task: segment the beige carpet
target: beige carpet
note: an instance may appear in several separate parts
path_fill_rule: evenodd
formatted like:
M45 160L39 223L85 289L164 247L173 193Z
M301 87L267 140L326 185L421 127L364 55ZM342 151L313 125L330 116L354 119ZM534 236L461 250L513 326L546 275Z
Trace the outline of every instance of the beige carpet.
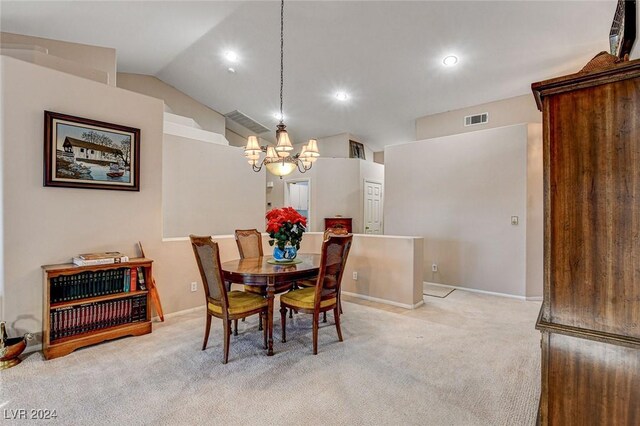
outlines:
M164 324L156 323L152 335L126 338L80 350L66 357L44 362L40 353L31 354L19 367L0 372L0 410L31 409L56 409L58 418L46 424L137 425L242 424L439 425L534 425L539 389L539 335L533 327L540 304L456 291L445 299L427 298L424 306L412 312L345 302L343 321L344 343L338 343L333 325L328 323L320 331L319 356L311 355L310 317L301 314L294 316L286 344L276 342L274 357L265 357L255 318L241 325L241 335L232 339L229 365L221 364L221 322L214 322L208 351L200 351L204 320L203 311L171 316ZM13 422L3 419L3 424L26 424L22 421ZM275 332L278 338L281 330L277 325Z

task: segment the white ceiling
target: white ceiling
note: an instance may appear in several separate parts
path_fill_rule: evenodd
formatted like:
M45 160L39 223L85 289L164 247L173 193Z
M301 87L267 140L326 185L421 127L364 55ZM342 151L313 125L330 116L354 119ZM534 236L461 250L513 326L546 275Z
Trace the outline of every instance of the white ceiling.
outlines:
M285 2L285 120L294 142L345 132L353 133L376 149L391 144L414 140L416 117L529 93L532 82L579 70L597 52L608 49L608 33L617 1L547 1L398 2L295 1ZM223 114L236 108L270 128L275 128L279 97L279 2L13 2L1 1L1 31L5 31L117 48L119 71L152 74ZM228 72L222 53L232 48L241 56L234 75ZM461 58L457 67L442 67L442 58L451 52ZM337 90L346 90L352 98L344 104L332 97Z

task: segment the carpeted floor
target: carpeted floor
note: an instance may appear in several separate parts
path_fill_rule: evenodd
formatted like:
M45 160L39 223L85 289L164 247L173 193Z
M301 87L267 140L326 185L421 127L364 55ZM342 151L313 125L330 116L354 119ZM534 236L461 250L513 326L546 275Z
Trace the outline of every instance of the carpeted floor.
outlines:
M221 321L214 321L208 350L200 351L203 334L204 312L198 311L170 316L165 323L155 323L153 334L123 339L79 350L66 357L44 362L40 353L30 354L19 367L0 372L0 411L5 413L2 424L25 424L24 420L5 420L10 409L56 409L57 419L46 424L136 425L240 424L441 425L534 425L539 391L539 333L533 330L539 303L455 291L445 299L427 298L424 306L412 311L368 303L349 303L345 297L343 323L344 343L338 343L331 317L320 331L319 355L311 355L310 317L301 313L288 322L288 343L279 343L280 326L275 327L275 357L265 357L255 317L240 325L240 335L232 339L229 365L221 364Z

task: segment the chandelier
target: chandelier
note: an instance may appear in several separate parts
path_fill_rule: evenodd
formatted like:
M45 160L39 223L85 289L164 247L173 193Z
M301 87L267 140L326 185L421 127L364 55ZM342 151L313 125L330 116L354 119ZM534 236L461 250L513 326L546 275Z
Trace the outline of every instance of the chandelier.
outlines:
M280 62L280 112L279 116L280 120L276 132L276 146L260 146L257 136L249 136L244 151L245 156L255 172L261 171L263 166L271 173L281 178L293 172L297 168L302 174L310 169L320 155L318 149L316 139L310 139L307 145L303 146L300 153L292 155L291 151L294 149L283 121L284 117L283 112L283 89L284 75L283 71L284 45L284 0L281 0L281 7ZM265 157L260 161L261 153L266 153Z

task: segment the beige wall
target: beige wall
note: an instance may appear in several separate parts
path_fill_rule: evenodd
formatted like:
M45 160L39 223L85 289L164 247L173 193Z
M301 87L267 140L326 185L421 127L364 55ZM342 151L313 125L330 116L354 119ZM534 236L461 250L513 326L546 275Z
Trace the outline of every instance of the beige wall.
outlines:
M527 195L526 252L527 257L526 266L526 297L531 298L542 298L542 293L544 274L544 204L543 167L543 150L542 145L543 141L542 128L541 124L529 124L527 129L528 133L527 146Z
M202 293L191 293L189 283L200 280L189 243L162 239L163 171L163 102L157 99L59 72L7 57L0 56L2 97L0 151L2 178L1 188L3 209L0 251L5 253L0 271L0 317L8 321L11 334L41 331L42 301L42 286L41 265L68 262L76 253L96 251L118 250L130 256L137 256L136 241L142 241L147 255L154 260L154 273L166 314L203 304ZM132 192L42 187L43 113L45 109L141 128L141 192ZM201 152L203 159L189 162L191 177L200 169L204 180L210 179L211 167L234 162L236 148L204 143L200 152L196 142L185 142L193 145L187 151L194 155ZM200 189L215 198L211 203L195 207L205 210L198 215L211 220L192 231L206 234L217 231L218 222L237 217L236 206L225 204L227 195L208 188ZM263 177L250 174L246 176L232 175L253 191L241 204L255 214L255 221L262 219L264 198ZM233 238L224 241L222 258L228 260L238 255ZM182 190L168 184L164 195L170 199L171 188Z
M147 95L163 100L173 113L179 115L192 118L205 130L225 135L225 117L221 114L206 106L164 82L153 76L137 74L123 73L118 73L118 87Z
M3 186L3 228L4 272L3 317L12 329L20 331L41 331L42 299L42 284L41 265L69 261L74 254L90 251L119 250L132 255L137 240L143 241L151 252L159 245L161 235L162 101L3 56L0 60L2 71L2 100L6 107L2 110ZM44 109L140 128L141 132L140 192L134 192L42 187L43 113ZM171 301L167 300L168 312L173 308Z
M274 183L273 188L267 188L267 201L272 203L271 208L281 207L285 204L284 189L284 184L287 180L296 179L311 179L311 231L324 231L324 218L339 215L353 218L353 229L355 233L363 233L363 182L365 178L377 181L384 182L384 166L376 163L357 159L320 157L313 166L311 170L303 174L295 172L281 180L277 177L267 173L265 181Z
M234 229L263 228L265 196L263 176L253 172L247 163L240 148L221 145L165 134L163 146L163 165L162 184L163 206L163 237L185 237L192 233L203 235L233 234Z
M374 152L374 154L373 161L380 164L384 164L384 151L380 151L378 152Z
M246 146L247 142L247 138L246 138L239 134L227 128L226 130L225 128L225 136L231 146L242 147Z
M55 56L61 58L80 64L84 67L101 71L107 74L108 79L107 84L114 86L116 85L116 49L48 39L24 35L2 32L0 35L0 42L3 44L9 44L31 46L38 46L47 50L49 55Z
M522 123L541 123L542 117L536 106L534 98L531 94L520 96L470 107L422 117L416 120L416 140L422 140L451 135L495 128ZM488 124L464 127L464 116L489 112L489 120Z
M353 243L343 277L342 286L342 291L355 296L370 300L379 301L407 308L411 308L421 304L423 299L422 269L423 247L423 239L419 237L385 236L371 235L354 235ZM303 238L300 253L321 253L322 233L306 233ZM358 280L353 280L353 272L358 272ZM268 253L271 249L265 246L265 252Z
M424 281L446 284L520 296L540 294L541 282L527 289L527 231L535 232L535 227L528 229L528 211L539 211L542 201L538 192L531 192L528 206L527 173L528 149L532 152L542 145L528 145L529 125L523 124L438 138L400 145L390 146L385 149L385 233L393 235L415 234L424 237ZM519 226L513 226L510 222L511 216L519 216ZM432 263L438 264L438 273L431 272ZM533 172L530 181L538 181Z

